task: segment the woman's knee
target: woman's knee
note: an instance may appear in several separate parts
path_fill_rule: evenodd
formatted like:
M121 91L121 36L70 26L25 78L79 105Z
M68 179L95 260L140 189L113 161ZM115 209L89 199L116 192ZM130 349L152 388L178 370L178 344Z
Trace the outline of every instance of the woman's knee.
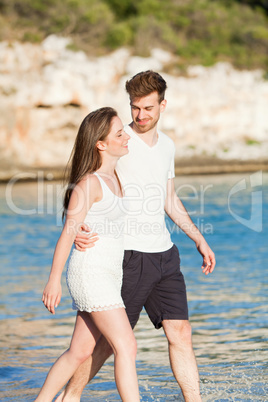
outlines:
M71 346L68 351L70 355L72 360L76 360L79 365L86 361L88 359L92 356L93 350L92 348L76 348Z
M125 355L134 360L136 359L137 351L137 343L135 338L133 334L133 338L132 336L131 339L127 338L122 339L118 344L114 346L114 353L118 355L119 354Z
M135 359L136 359L137 351L137 342L134 336L133 337L129 343L128 341L128 347L130 355Z

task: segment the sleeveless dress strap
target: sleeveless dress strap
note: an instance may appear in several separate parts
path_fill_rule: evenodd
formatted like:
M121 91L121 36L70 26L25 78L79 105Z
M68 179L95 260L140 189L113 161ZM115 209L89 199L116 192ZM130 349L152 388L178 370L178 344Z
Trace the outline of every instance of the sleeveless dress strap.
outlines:
M100 183L102 188L103 194L104 196L104 192L106 194L109 194L109 188L106 184L105 182L97 172L92 173L96 176L97 176L98 179Z

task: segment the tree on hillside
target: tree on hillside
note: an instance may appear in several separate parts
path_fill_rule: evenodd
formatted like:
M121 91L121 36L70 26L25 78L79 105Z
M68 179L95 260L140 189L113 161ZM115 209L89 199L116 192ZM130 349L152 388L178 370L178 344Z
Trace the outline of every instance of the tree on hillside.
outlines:
M268 14L268 0L236 0L241 3L247 4L254 8L259 7L265 9Z
M268 71L268 0L130 0L0 0L0 40L16 40L34 42L40 42L50 34L55 34L70 37L73 42L70 46L71 50L82 49L89 54L100 55L126 45L136 54L143 56L149 55L152 48L159 47L172 52L178 56L178 64L174 70L183 70L188 64L196 64L211 65L218 61L229 61L235 66L241 68L256 68L260 67Z

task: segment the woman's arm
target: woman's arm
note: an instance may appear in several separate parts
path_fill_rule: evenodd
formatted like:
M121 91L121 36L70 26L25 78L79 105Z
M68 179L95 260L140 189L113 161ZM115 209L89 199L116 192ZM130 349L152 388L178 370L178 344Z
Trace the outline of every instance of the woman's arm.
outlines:
M101 187L97 177L93 175L89 175L75 186L70 199L65 223L61 234L56 246L48 282L44 290L42 300L47 309L53 314L55 314L55 308L60 303L62 291L61 288L61 276L75 238L80 227L83 223L86 215L93 203L101 199L102 195Z

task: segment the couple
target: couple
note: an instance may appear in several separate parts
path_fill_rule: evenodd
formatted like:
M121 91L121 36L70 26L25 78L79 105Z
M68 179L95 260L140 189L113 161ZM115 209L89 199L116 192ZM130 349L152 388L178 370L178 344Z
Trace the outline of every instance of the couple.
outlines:
M58 397L57 401L72 402L79 401L84 387L96 374L110 355L114 352L115 378L117 388L122 400L126 402L139 401L139 392L135 365L136 342L132 331L144 306L155 328L163 327L168 342L171 367L186 401L201 401L198 371L192 345L184 279L180 269L180 261L178 249L171 241L165 222L165 212L195 243L203 259L202 271L206 274L211 273L215 265L215 257L199 230L195 227L177 195L174 186L174 158L175 150L173 142L157 129L157 123L166 106L165 94L166 82L158 73L147 71L136 75L126 83L126 89L130 97L132 123L124 128L114 109L103 108L89 114L82 123L77 136L71 161L69 184L64 201L66 218L63 230L56 247L49 279L43 294L43 302L52 314L62 298L60 282L62 270L75 240L76 246L72 253L67 271L67 282L73 301L73 306L78 312L70 348L59 358L51 369L36 401L50 402L58 391L70 380L64 392ZM105 229L98 231L99 238L79 233L82 221L82 229L99 227ZM124 240L121 229L115 233L115 228L121 228L124 224Z

